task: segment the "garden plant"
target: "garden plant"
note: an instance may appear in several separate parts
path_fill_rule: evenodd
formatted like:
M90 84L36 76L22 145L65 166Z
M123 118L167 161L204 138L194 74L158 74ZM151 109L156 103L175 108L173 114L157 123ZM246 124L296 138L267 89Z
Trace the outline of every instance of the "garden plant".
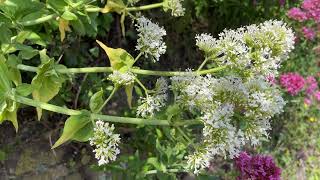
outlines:
M92 169L110 173L114 179L181 179L185 178L248 179L283 179L300 178L296 173L290 174L288 165L298 169L301 165L284 158L292 158L299 152L310 150L306 156L318 159L319 130L317 126L320 104L320 91L317 78L317 27L320 21L320 0L290 1L266 1L198 0L194 1L172 0L154 1L126 0L0 0L0 125L9 127L10 122L18 135L25 117L19 115L22 110L31 107L39 123L46 120L51 113L63 120L63 127L59 127L58 136L49 147L54 151L73 142L89 148L95 158ZM166 17L170 23L191 21L194 17L208 22L212 8L223 14L230 7L242 7L249 12L260 14L252 19L244 17L247 21L239 20L235 17L232 25L216 26L192 33L193 28L178 30L183 24L157 23ZM317 160L310 160L303 178L320 178L320 166ZM174 40L173 33L188 31L188 44ZM188 58L179 54L179 46L194 50ZM175 66L161 64L171 57L177 57ZM310 58L308 65L300 60ZM166 31L166 25L176 27ZM77 84L77 92L70 91ZM0 164L2 147L0 138ZM270 17L265 17L261 14L270 13ZM114 108L113 103L121 105ZM308 137L309 127L312 132ZM276 9L267 10L269 6ZM186 50L183 54L190 55ZM116 31L117 35L109 32Z

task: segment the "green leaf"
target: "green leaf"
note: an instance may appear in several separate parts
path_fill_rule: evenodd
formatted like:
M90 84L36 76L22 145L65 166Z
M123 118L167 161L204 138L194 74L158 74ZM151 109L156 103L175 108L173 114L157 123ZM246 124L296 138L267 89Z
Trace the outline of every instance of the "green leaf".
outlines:
M117 70L121 72L125 72L132 67L134 63L134 59L128 52L123 49L119 48L115 49L107 47L106 45L101 42L97 40L96 41L105 51L109 58L111 66L114 70Z
M0 94L3 94L11 90L11 83L8 76L9 73L8 68L5 62L5 60L3 56L0 56Z
M16 87L16 91L19 95L26 96L30 95L32 92L34 88L32 88L34 87L30 84L23 83L21 84Z
M132 95L134 84L135 83L131 83L131 84L125 86L125 90L127 97L127 102L130 109L132 108Z
M59 146L67 141L75 139L78 140L84 140L88 139L89 135L84 133L92 133L92 131L90 131L90 126L87 127L87 123L91 123L90 117L88 113L82 113L81 115L71 116L66 120L63 131L61 136L52 147L52 149L53 149Z
M75 14L69 11L65 11L62 15L61 17L66 20L70 21L75 20L79 19L78 18Z
M42 62L45 62L39 68L37 72L37 74L33 79L31 84L34 88L33 92L32 93L33 99L39 101L43 102L47 102L49 101L57 95L62 85L62 84L65 80L64 76L59 75L55 70L55 67L54 60L49 58L48 56L43 53L43 51L41 51L40 55ZM37 108L38 120L40 120L42 115L42 110L41 108Z
M98 113L98 112L100 108L103 104L104 102L103 98L104 92L105 91L101 90L97 92L93 95L92 96L90 100L90 104L89 105L92 112L97 113Z
M89 123L77 132L74 135L72 139L73 140L81 142L87 142L93 135L94 131L94 127L92 123Z
M147 164L149 164L153 165L156 169L157 170L161 171L162 172L166 172L166 167L163 163L159 162L157 157L152 157L147 159Z
M10 80L12 80L16 86L17 86L22 83L21 75L19 69L16 68L17 64L21 63L21 58L20 60L17 56L13 55L10 55L8 58L7 62L9 73L8 77L9 75Z

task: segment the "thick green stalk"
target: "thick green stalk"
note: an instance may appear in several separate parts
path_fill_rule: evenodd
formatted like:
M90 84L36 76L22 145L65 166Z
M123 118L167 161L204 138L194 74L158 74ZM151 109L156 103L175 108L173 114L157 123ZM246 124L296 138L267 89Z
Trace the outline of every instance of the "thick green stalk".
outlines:
M110 67L87 67L85 68L73 68L63 69L59 69L58 72L67 74L78 73L110 73L114 70ZM157 76L183 76L191 74L189 72L179 71L159 71L147 70L132 68L130 71L133 73L142 75ZM200 75L214 73L225 69L226 67L227 66L223 66L219 67L206 70L202 70L195 73ZM17 65L18 70L19 69L25 71L33 72L37 72L38 67L29 66L21 64Z
M170 126L170 125L175 126L194 125L202 123L200 122L202 121L194 120L185 120L170 124L169 121L165 120L154 120L150 119L134 118L127 117L113 116L108 115L96 114L92 113L90 118L97 120L97 119L110 122L119 123L137 124L142 125L155 125ZM78 110L74 110L54 105L38 101L32 99L17 95L12 95L7 97L11 99L22 104L23 104L44 109L50 111L67 115L71 116L74 115L80 115L82 112Z
M136 7L130 7L126 8L126 11L130 12L131 11L139 11L152 9L161 7L163 6L163 2L159 3L158 3L147 5Z
M48 21L57 17L57 15L55 14L51 14L37 19L21 22L19 22L21 25L26 26L30 26L43 23Z

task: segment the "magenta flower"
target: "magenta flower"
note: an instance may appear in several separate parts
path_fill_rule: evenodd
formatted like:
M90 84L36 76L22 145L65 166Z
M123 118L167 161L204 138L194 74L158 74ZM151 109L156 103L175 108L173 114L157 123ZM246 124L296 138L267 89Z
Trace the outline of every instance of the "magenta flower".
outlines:
M312 104L312 100L308 98L304 98L304 104L308 106L310 106Z
M279 0L279 2L280 6L284 6L286 2L286 0Z
M248 155L246 152L241 152L239 156L235 161L235 164L238 171L240 171L240 175L237 178L237 180L280 180L281 176L281 169L275 165L275 164L272 157L270 156L259 155L253 156Z
M315 99L319 102L320 102L320 91L317 91L314 95Z
M289 18L296 20L300 22L302 22L308 19L307 14L304 12L299 8L293 8L289 10L287 15L288 15Z
M302 26L302 31L304 35L305 38L309 40L314 40L314 39L316 35L315 31L311 28L303 27Z
M316 77L310 76L306 78L306 93L308 96L312 96L317 88L318 88L318 84L316 79L314 78Z
M305 11L307 13L307 17L310 18L314 19L315 21L319 23L320 21L320 0L304 0L303 4L302 2L302 7Z
M287 74L282 74L280 77L280 85L285 88L287 92L293 96L298 94L303 88L305 83L305 81L303 77L296 73L285 73Z

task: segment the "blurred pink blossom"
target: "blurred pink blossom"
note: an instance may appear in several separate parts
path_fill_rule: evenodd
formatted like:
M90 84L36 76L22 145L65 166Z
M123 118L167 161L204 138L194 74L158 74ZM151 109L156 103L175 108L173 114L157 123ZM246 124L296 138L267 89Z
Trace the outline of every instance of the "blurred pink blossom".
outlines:
M302 27L302 31L304 35L305 38L309 40L314 40L314 39L316 35L315 31L311 28L305 27L306 26Z
M305 82L304 78L300 75L296 73L285 73L287 74L282 74L280 77L280 85L286 89L289 94L293 96L298 94L303 88L305 84Z
M296 20L300 22L302 22L308 19L307 14L304 12L299 8L293 8L289 10L288 13L288 17L292 19Z

